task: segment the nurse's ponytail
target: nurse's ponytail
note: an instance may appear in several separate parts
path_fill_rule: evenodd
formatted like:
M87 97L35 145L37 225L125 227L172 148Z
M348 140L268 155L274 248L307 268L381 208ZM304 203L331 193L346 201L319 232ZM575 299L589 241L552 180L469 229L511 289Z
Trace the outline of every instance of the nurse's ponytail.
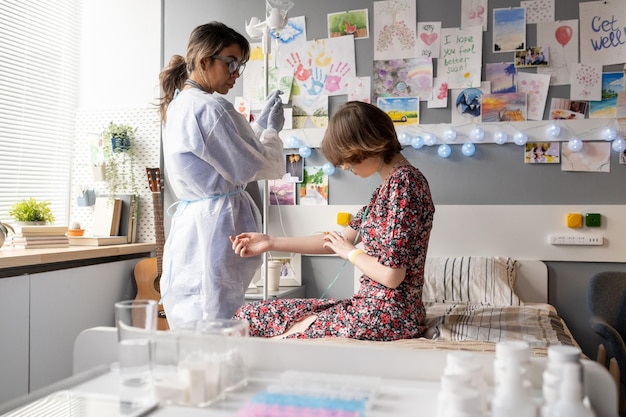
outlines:
M166 67L160 72L159 77L162 94L160 99L159 110L162 122L165 123L166 119L167 108L171 102L173 100L177 90L182 90L184 84L188 77L187 70L187 65L184 58L178 54L171 57L171 58L167 67Z

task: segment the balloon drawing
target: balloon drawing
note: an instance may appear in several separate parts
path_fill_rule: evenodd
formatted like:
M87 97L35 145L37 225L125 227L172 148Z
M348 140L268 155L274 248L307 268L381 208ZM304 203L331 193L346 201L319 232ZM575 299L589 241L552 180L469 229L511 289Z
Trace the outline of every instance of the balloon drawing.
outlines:
M570 26L564 25L559 27L558 27L555 32L555 36L557 41L564 47L570 40L572 36L573 32L572 28Z

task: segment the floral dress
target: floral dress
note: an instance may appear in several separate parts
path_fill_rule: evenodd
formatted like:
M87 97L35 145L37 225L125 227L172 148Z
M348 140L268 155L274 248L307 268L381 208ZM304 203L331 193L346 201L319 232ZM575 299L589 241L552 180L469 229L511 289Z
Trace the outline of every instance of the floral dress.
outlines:
M307 316L314 314L318 317L306 330L286 336L290 338L307 338L338 337L384 341L420 337L426 332L425 310L421 300L425 259L435 210L426 178L417 168L407 165L395 169L386 181L374 191L371 201L358 212L350 226L359 231L365 252L369 255L377 257L379 263L392 268L406 267L406 279L395 289L389 288L371 279L365 275L361 275L359 291L351 298L343 300L309 298L268 300L245 304L237 311L235 318L249 320L251 336L272 337L284 333L291 325Z

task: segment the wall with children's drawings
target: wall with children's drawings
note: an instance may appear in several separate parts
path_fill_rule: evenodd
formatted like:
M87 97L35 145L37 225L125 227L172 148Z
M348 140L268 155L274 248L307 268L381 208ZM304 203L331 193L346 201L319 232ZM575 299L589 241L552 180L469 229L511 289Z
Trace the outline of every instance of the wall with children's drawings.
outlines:
M452 103L453 91L445 108L430 108L425 100L419 103L419 125L409 129L397 128L401 138L432 132L440 138L435 145L415 149L409 145L405 147L404 155L423 171L429 181L434 201L452 219L449 207L493 206L497 222L485 222L485 233L474 233L472 245L475 249L498 233L496 223L528 223L527 231L543 227L550 230L533 231L533 236L546 236L550 231L569 232L564 219L557 213L609 206L605 225L614 242L626 233L621 221L612 221L626 201L623 185L626 180L626 165L620 163L620 156L604 138L605 127L614 127L623 135L626 130L613 119L560 120L561 134L553 137L549 134L552 99L569 99L572 93L580 94L580 84L573 87L568 82L548 88L542 119L523 122L495 122L459 121ZM578 340L584 340L590 356L595 347L593 334L588 329L586 312L586 285L591 274L604 269L626 269L623 258L617 255L595 257L598 248L586 248L580 258L581 248L560 248L556 257L553 248L543 256L540 248L534 247L525 251L548 261L550 280L550 299L569 324ZM163 0L164 20L163 54L165 63L172 54L184 54L189 32L198 25L213 20L219 20L245 34L245 22L254 16L264 17L265 0L239 0L230 3L216 0ZM521 0L491 0L482 12L473 6L481 1L448 0L440 2L415 0L415 16L408 14L418 22L440 22L443 34L460 27L473 8L476 16L481 13L488 26L481 39L480 78L485 79L486 65L514 61L514 52L494 52L493 10L520 7ZM328 38L327 14L365 9L369 12L370 38L354 40L354 58L356 77L372 77L374 65L374 9L379 2L359 0L323 0L313 2L294 0L295 4L288 14L292 17L305 16L307 40ZM578 26L579 4L588 1L554 0L554 26L539 29L537 24L525 24L525 42L528 47L537 46L537 40L545 38L543 31L554 30L556 46L572 48L581 36L610 43L611 31L610 18L602 18L607 24ZM518 132L526 133L529 141L558 142L565 153L571 154L568 141L579 136L588 151L598 143L604 156L604 164L576 172L564 170L565 164L526 163L525 147L513 143L513 135ZM350 206L364 203L375 186L376 179L364 180L337 169L329 180L329 205ZM341 263L331 257L307 258L302 258L303 278L309 296L319 296L341 268ZM311 148L311 154L304 165L323 165L325 160L315 147L324 130L282 131L286 147L294 135ZM344 297L352 292L351 274L345 273L346 281L340 280L326 293L332 297ZM448 143L451 153L447 158L439 157L439 147L451 126L457 131L457 139ZM599 69L604 72L624 72L624 60L616 53L616 61ZM328 97L328 114L348 99L346 95ZM245 91L241 79L228 96L233 101ZM476 151L470 158L462 153L462 143L472 141ZM508 132L508 142L502 145L494 143L499 128ZM473 140L472 130L481 125L486 133L484 141ZM466 235L445 227L451 243ZM444 237L438 235L434 242L438 252L447 246ZM290 224L298 224L299 208L288 208L296 218L284 220ZM538 74L537 68L518 68L518 73ZM270 215L271 230L281 230L277 219ZM508 236L522 246L526 240L524 235ZM314 227L317 215L301 220ZM325 208L318 212L334 216L334 210ZM328 218L318 218L320 224L328 224ZM505 209L515 205L512 215ZM169 195L166 200L173 201L176 197ZM523 206L533 206L526 213ZM433 68L438 71L436 58ZM545 217L540 206L545 206ZM560 52L554 50L553 58Z

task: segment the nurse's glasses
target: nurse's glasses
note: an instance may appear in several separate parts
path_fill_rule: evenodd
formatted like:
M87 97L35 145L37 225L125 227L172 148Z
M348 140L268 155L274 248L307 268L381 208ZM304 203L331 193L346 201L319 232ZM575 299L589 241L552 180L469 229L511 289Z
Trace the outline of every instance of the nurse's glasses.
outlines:
M242 74L245 68L246 64L239 61L231 57L227 57L219 55L214 55L209 58L216 59L226 63L228 66L228 70L230 74L234 74L236 71L240 75Z

